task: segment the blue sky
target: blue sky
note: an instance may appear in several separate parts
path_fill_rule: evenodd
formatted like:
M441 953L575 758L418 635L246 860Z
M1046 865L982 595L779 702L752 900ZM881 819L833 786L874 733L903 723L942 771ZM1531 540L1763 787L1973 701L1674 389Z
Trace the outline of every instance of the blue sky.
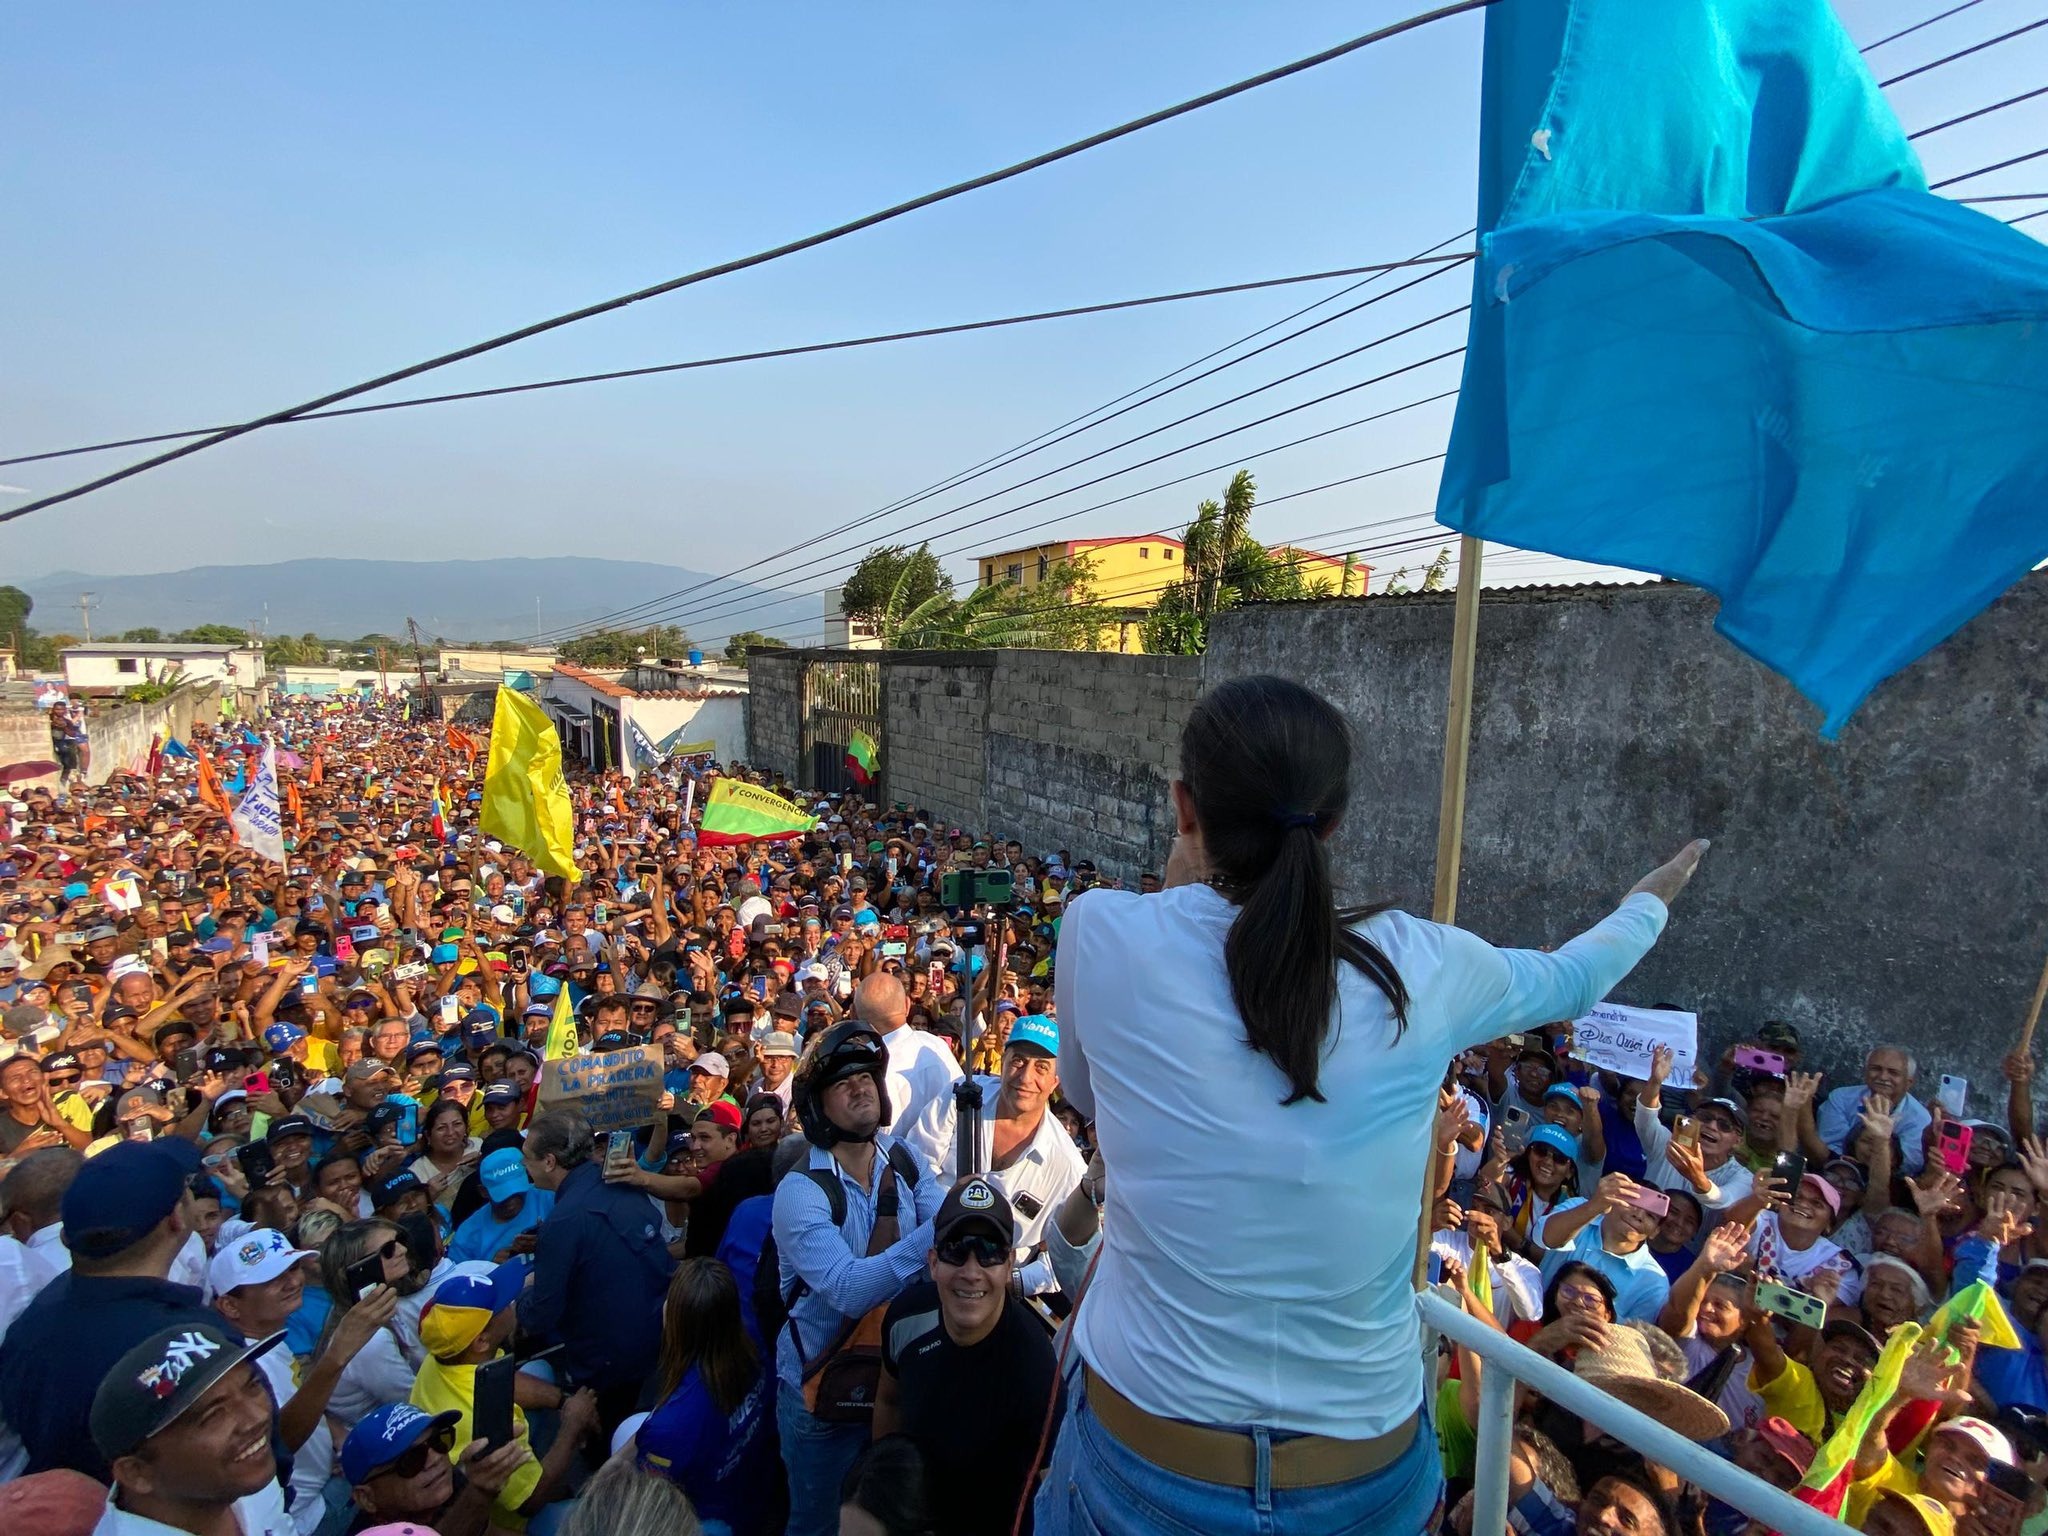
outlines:
M0 453L241 418L521 323L796 235L1050 146L1405 15L1417 1L1124 4L85 6L17 9L1 66ZM724 571L916 490L1309 302L1316 288L274 431L0 530L0 564L17 577L62 567L123 573L335 553L421 559L576 551ZM766 268L643 305L436 375L429 389L473 387L1403 257L1469 225L1480 21L1446 22L1035 175ZM1449 407L1428 407L1285 454L1257 448L1455 383L1455 362L1232 440L1272 495L1440 449ZM1454 274L1128 419L1135 431L1463 301ZM1964 111L2048 79L2048 29L1894 91L1909 127ZM1427 467L1274 507L1256 526L1270 541L1428 514L1435 476ZM1936 177L2048 144L2047 98L1927 141ZM1989 0L1876 56L1887 75L2035 18L2025 0ZM1455 320L1260 398L1275 408L1458 343ZM1091 535L1178 525L1209 484L1166 490L1069 525ZM1839 0L1851 33L1866 41L1943 8L1936 0ZM122 460L119 455L0 469L0 481L41 492ZM1029 521L1226 457L1220 446L1022 515ZM2047 160L1958 190L2048 191ZM1036 462L929 507L934 513L1045 466ZM811 604L765 614L802 639ZM1050 463L1128 434L1101 432Z

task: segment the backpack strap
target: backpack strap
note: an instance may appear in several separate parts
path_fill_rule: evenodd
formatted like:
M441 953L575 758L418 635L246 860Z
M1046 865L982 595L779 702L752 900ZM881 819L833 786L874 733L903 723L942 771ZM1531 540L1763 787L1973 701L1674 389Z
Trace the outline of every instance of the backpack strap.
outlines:
M800 1331L792 1310L797 1302L813 1288L799 1274L783 1297L786 1324L798 1355L800 1378L807 1380L831 1358L859 1324L859 1319L850 1320L830 1346L812 1364L803 1348ZM836 1166L830 1169L805 1168L800 1170L824 1192L834 1228L843 1228L848 1214L845 1191ZM886 1152L887 1170L914 1191L922 1170L903 1142L892 1141ZM885 1179L877 1209L885 1208L892 1220L898 1204L894 1185ZM877 1251L871 1240L869 1257Z

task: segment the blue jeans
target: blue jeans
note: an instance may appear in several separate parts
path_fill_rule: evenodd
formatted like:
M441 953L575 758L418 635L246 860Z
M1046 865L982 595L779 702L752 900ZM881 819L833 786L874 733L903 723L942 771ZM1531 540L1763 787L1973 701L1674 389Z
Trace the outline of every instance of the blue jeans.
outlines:
M1087 1409L1083 1376L1076 1372L1059 1438L1034 1506L1035 1536L1286 1536L1410 1536L1433 1529L1444 1486L1436 1440L1425 1413L1409 1448L1392 1464L1368 1476L1340 1484L1305 1489L1239 1488L1191 1479L1155 1467L1117 1441ZM1271 1440L1270 1432L1258 1427L1253 1436Z
M871 1437L868 1424L834 1424L814 1417L804 1405L802 1389L777 1381L776 1414L783 1460L787 1470L790 1504L785 1536L836 1536L839 1529L840 1490L845 1477Z

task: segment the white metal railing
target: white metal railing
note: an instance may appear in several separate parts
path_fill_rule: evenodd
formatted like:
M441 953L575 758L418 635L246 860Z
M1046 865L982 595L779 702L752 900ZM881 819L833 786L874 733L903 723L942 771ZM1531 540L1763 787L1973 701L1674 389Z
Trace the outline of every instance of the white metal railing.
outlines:
M1745 1471L1477 1319L1437 1292L1425 1289L1416 1299L1423 1324L1480 1356L1486 1365L1481 1377L1472 1531L1475 1536L1498 1536L1505 1530L1515 1382L1521 1380L1566 1410L1593 1423L1653 1461L1785 1536L1842 1536L1843 1524Z

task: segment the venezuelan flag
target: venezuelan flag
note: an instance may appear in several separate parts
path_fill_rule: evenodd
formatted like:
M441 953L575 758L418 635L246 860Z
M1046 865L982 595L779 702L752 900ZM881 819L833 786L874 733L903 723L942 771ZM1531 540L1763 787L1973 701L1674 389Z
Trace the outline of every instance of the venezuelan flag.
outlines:
M449 831L446 818L446 808L441 782L437 779L434 784L431 802L431 827L433 836L438 840L444 842L449 841Z

